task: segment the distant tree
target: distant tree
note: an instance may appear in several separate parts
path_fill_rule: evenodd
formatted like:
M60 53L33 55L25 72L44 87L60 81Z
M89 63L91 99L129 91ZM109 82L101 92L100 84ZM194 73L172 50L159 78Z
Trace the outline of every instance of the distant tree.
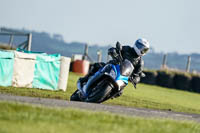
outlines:
M53 38L58 40L63 41L64 40L62 35L58 34L53 34Z

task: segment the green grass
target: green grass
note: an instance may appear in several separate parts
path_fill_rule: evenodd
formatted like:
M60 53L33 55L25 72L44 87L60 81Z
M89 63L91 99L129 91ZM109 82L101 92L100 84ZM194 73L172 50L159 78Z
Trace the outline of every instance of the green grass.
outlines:
M9 94L24 96L38 97L47 98L51 98L60 99L69 100L70 97L73 92L75 91L76 87L76 82L81 75L78 75L74 73L70 73L69 76L68 83L67 87L68 87L66 92L60 90L58 91L45 90L41 89L29 88L24 88L18 87L20 88L14 87L6 87L0 86L0 93Z
M137 89L134 89L132 85L130 83L125 89L123 94L121 97L111 100L106 101L104 104L120 105L132 107L149 108L154 109L169 110L173 111L182 112L195 113L200 114L200 94L183 91L176 90L174 89L170 89L157 86L148 85L144 84L138 84ZM26 88L4 87L0 87L0 93L7 93L16 95L29 96L41 97L48 98L64 99L69 100L71 94L75 91L76 87L76 81L81 76L74 73L70 73L68 83L68 87L66 92L60 91L53 91L34 89Z
M121 133L131 132L136 133L200 133L200 125L194 122L188 121L181 121L183 122L173 120L161 119L150 119L134 117L122 116L112 114L108 113L87 111L82 110L70 109L56 108L56 109L44 107L28 105L29 104L22 104L6 102L0 102L0 133L36 133L34 132L41 133L63 133L61 132L70 133Z
M106 102L108 104L112 104L130 106L147 108L158 109L174 111L181 112L196 113L200 114L200 94L193 93L184 91L180 91L178 90L165 88L157 86L143 84L139 84L137 89L133 89L133 88L130 84L124 91L124 92L123 96L118 98L118 99L111 100Z

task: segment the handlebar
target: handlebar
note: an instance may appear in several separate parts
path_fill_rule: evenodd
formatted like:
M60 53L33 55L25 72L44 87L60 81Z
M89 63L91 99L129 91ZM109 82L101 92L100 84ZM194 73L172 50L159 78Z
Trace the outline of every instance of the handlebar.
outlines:
M120 64L121 64L123 60L122 54L121 53L122 47L120 43L118 41L116 44L116 49L119 55L119 59L118 57Z

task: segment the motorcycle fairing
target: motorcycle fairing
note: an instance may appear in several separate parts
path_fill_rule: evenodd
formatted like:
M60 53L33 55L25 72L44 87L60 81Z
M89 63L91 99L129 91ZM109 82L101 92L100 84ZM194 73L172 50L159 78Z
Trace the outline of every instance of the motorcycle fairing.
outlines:
M127 85L128 83L128 77L126 76L121 75L120 72L121 74L120 70L120 66L118 65L112 65L113 70L114 68L115 73L117 73L116 79L114 80L118 81L116 80L121 80L125 82Z
M112 66L111 65L107 65L102 69L101 69L98 71L90 78L89 79L85 87L86 87L88 91L85 92L83 89L83 87L81 88L82 87L78 87L78 90L82 93L85 98L87 98L90 92L90 90L89 88L91 88L97 85L97 83L98 83L102 80L106 78L109 80L114 87L115 88L118 90L119 90L119 87L116 82L114 78L113 80L113 77L109 74L112 68Z

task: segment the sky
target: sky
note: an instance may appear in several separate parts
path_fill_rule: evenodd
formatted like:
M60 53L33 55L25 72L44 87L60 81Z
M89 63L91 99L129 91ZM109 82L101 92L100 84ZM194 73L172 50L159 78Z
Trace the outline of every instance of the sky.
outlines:
M177 52L182 54L195 53L200 53L200 8L199 9L200 1L198 0L0 0L0 27L6 27L11 28L32 30L40 32L47 32L51 34L61 34L66 42L82 42L90 44L106 45L109 44L113 45L118 41L124 45L128 45L132 46L137 38L145 38L149 41L151 46L158 52Z

